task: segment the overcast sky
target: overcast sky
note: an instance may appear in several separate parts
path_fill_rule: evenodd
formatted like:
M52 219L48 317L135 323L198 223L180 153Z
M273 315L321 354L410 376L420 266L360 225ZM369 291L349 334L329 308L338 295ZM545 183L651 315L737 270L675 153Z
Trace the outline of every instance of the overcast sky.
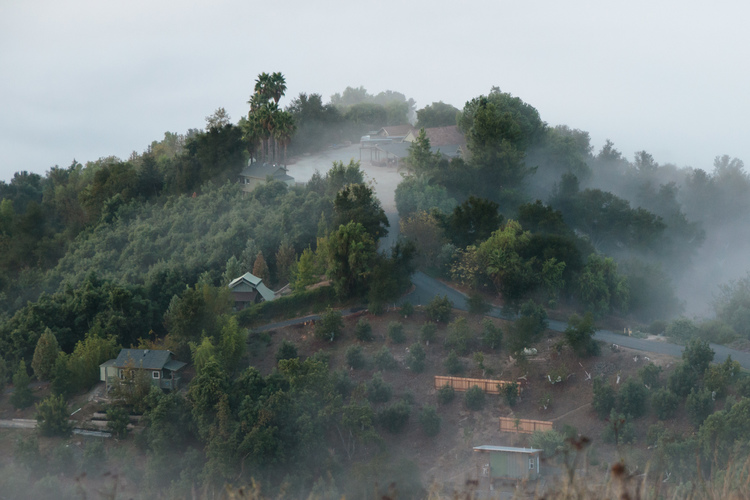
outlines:
M259 72L282 71L289 86L283 105L300 92L319 93L326 99L348 86L363 86L371 93L395 89L416 100L418 109L439 99L461 108L467 100L488 92L493 84L533 105L549 125L563 124L588 131L597 151L608 137L630 159L637 150L647 150L658 162L711 169L713 157L725 153L750 162L748 133L750 53L749 6L746 2L640 1L415 1L303 1L79 0L0 0L0 180L9 180L15 171L28 170L43 174L53 165L68 166L74 158L82 163L113 154L125 160L133 150L140 152L165 133L204 127L206 116L224 106L235 123L247 110L247 101Z

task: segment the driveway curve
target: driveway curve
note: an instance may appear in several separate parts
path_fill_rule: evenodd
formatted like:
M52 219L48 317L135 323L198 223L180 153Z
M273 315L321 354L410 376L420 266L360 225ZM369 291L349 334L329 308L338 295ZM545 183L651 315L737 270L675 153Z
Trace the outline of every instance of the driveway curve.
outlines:
M425 305L436 296L446 296L452 301L455 308L464 311L468 310L467 295L419 271L412 276L412 282L415 286L411 292L400 299L399 303L410 302L414 305ZM649 352L681 357L684 346L662 341L655 341L625 336L604 329L596 331L594 339L610 344L616 344L623 347ZM750 353L743 352L720 345L711 343L710 346L715 352L714 362L720 363L726 360L728 356L739 362L743 369L750 370ZM549 320L549 329L563 333L568 324L561 321ZM502 313L501 309L493 306L486 315L503 319L515 319Z

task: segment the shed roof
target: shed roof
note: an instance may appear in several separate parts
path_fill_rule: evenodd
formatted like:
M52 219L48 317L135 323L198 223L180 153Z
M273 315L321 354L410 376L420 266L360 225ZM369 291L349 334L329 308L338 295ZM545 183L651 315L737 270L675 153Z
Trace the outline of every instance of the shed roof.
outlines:
M485 445L477 446L472 449L475 451L506 452L512 453L533 454L544 451L540 449L527 448L509 447L505 446Z
M256 163L246 167L241 171L240 176L245 177L256 178L264 180L269 176L270 176L276 180L283 181L293 180L293 177L289 176L285 167L265 163L261 164Z
M258 291L265 301L269 301L275 298L275 293L262 283L262 279L253 275L249 272L231 281L228 286L230 290L244 282L248 283Z
M128 366L131 362L138 368L157 370L163 369L170 360L172 353L167 350L131 349L122 349L115 360L114 365L119 368Z
M261 278L255 276L249 272L248 272L243 275L231 281L228 286L231 289L235 287L244 281L256 287L262 282Z
M179 361L174 360L170 360L164 365L164 369L171 371L177 371L187 365L187 363Z

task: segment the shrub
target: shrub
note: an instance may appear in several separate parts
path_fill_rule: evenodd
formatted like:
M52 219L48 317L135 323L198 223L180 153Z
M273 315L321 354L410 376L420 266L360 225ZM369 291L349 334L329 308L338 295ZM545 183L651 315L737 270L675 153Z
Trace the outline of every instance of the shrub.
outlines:
M414 312L414 307L412 303L410 302L405 302L401 305L400 310L400 314L405 317L407 317L411 316Z
M614 408L616 400L616 396L614 388L601 377L596 377L593 382L593 393L592 406L600 419L604 419L609 415L611 410Z
M643 416L646 410L646 405L648 397L648 391L641 382L633 378L629 378L622 386L617 396L618 404L620 411L629 417L636 418Z
M669 324L666 320L654 320L649 326L647 330L650 334L655 335L661 335L665 333Z
M404 401L399 401L381 410L378 414L378 421L386 430L394 434L403 431L407 424L409 419L411 409L408 403Z
M542 334L548 325L546 312L543 307L539 306L531 300L525 303L521 308L521 315L513 324L509 330L508 346L512 352L516 353L527 347L540 339Z
M430 319L436 322L448 323L452 312L453 303L448 299L447 294L443 296L436 296L429 302L425 308L425 312Z
M448 333L445 339L445 346L448 348L453 349L460 355L464 355L468 353L472 335L471 330L465 317L460 317L450 324L448 329Z
M434 342L437 330L437 324L430 322L426 322L421 326L420 331L420 340L427 343Z
M595 331L593 313L587 312L583 318L575 314L570 317L568 321L568 326L565 330L564 335L567 342L579 357L588 357L598 355L600 351L600 346L593 338Z
M293 359L298 357L298 353L297 348L294 344L286 340L283 340L276 353L275 357L277 362L281 360L289 359Z
M681 397L686 397L694 386L695 387L698 381L698 375L695 370L691 368L688 364L683 362L678 364L668 379L667 384L670 390Z
M437 413L435 406L425 405L420 412L419 420L423 431L427 436L432 437L436 436L439 433L441 425L441 418Z
M332 372L332 376L331 374L334 389L344 398L348 397L354 387L354 383L349 376L348 371L343 368Z
M608 422L602 434L602 440L606 443L613 444L627 444L635 442L635 429L632 423L624 415L617 413L615 409L613 408L610 413Z
M374 403L382 402L386 402L390 400L392 395L392 386L384 381L380 373L379 372L374 374L367 386L367 396L370 401Z
M501 391L504 396L505 400L509 407L513 407L516 403L519 396L519 384L515 383L508 383L503 386Z
M29 386L30 378L27 372L25 363L22 358L20 362L17 370L13 376L13 392L10 397L11 404L17 409L21 409L29 407L33 402L33 394L31 389Z
M358 345L353 345L346 349L346 355L347 365L353 369L357 370L362 369L366 366L366 359L362 347Z
M360 318L355 326L354 330L355 336L358 340L368 342L372 341L374 338L372 332L372 328L370 322L365 318Z
M651 401L653 407L656 415L661 420L672 419L675 415L679 405L680 399L675 393L667 389L660 389L653 394Z
M398 367L398 363L389 350L386 346L382 346L382 347L374 356L374 362L376 367L381 370L394 370Z
M543 450L542 454L544 458L548 459L553 457L564 449L564 436L557 431L553 429L546 431L534 431L530 438L530 447Z
M373 301L375 302L371 302L368 306L368 311L372 314L376 316L380 316L385 313L385 309L384 305L382 301Z
M409 369L415 373L420 373L424 370L425 366L426 354L424 349L419 343L415 343L409 348L409 352L406 357L406 362Z
M714 407L714 403L711 392L706 389L697 390L693 388L688 396L686 400L686 409L690 422L698 429L705 420L713 411Z
M750 398L750 375L744 375L737 381L736 386L737 394L741 397L746 397Z
M657 388L661 385L660 374L663 372L662 367L658 366L651 362L650 363L641 368L638 372L639 376L645 385L653 389Z
M341 313L329 307L322 315L320 320L315 324L315 337L321 340L327 340L331 342L341 335L343 328L343 319Z
M444 363L444 367L450 375L456 375L462 373L464 369L463 363L459 359L457 353L453 349L445 359Z
M708 342L704 340L692 339L688 343L682 354L682 358L690 368L694 370L697 374L702 375L706 370L714 358L715 353L710 347Z
M485 318L482 323L483 327L482 340L483 345L488 349L494 350L498 350L502 347L503 334L502 329L494 324L489 318Z
M711 365L705 373L704 380L705 385L708 390L715 392L716 396L720 398L725 396L729 385L733 383L736 378L740 373L741 367L738 362L733 361L729 355L723 364L717 365Z
M646 444L649 446L653 446L657 444L662 435L664 435L666 431L666 428L663 422L658 422L650 426L647 431Z
M127 435L128 431L129 417L127 412L123 408L117 407L110 407L106 413L108 422L107 423L107 427L117 438L123 438Z
M485 392L476 385L475 385L468 389L465 393L465 399L464 397L465 404L468 409L473 411L480 410L484 407L485 399Z
M403 324L399 322L391 322L388 326L388 336L393 343L400 344L406 342L406 336L403 328Z
M36 417L38 430L42 436L59 436L66 437L70 435L72 431L72 426L69 422L69 413L67 405L62 395L57 396L51 395L36 405L37 414Z
M664 334L674 340L685 342L698 335L698 328L692 320L685 318L678 318L680 319L673 320L667 327Z
M453 401L455 397L455 390L450 385L446 384L437 391L437 398L439 404L444 405L449 403Z

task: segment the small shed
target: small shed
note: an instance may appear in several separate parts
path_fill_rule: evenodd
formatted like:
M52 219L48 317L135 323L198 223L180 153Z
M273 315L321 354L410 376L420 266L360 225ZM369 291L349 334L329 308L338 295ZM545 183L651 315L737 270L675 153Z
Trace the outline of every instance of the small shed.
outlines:
M494 480L511 480L515 481L526 480L534 480L538 478L540 474L540 455L543 450L538 449L488 445L483 445L472 448L476 452L487 453L490 460L484 461L487 468L482 475L488 475L491 482Z
M262 283L262 279L249 272L231 281L228 286L234 301L234 309L238 311L242 310L250 305L264 301L270 301L276 298L276 294Z

